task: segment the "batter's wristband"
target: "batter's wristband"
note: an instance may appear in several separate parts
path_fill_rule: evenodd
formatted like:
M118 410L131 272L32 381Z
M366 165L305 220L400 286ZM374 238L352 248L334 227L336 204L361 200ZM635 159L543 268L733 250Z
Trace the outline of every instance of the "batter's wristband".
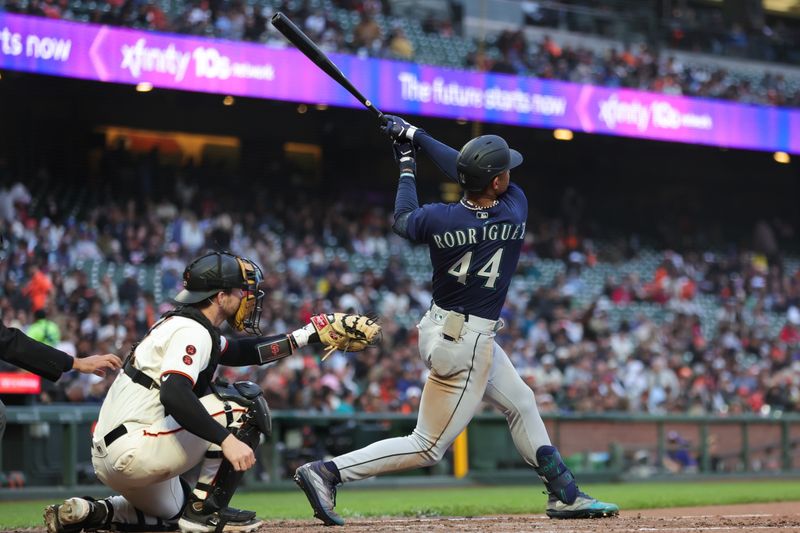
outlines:
M409 158L406 160L401 160L399 164L399 168L400 170L401 176L405 174L410 174L414 177L416 170L416 166L414 158Z

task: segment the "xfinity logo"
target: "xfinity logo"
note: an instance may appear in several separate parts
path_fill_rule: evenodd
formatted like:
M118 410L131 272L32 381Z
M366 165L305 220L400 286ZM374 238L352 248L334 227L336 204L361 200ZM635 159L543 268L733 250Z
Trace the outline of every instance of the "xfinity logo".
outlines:
M708 114L696 114L682 111L674 106L669 101L661 100L655 100L648 104L642 104L639 100L627 101L621 101L616 94L612 94L609 98L599 102L599 118L608 128L613 130L619 126L635 126L639 132L644 132L652 126L660 129L677 130L681 128L705 130L713 129L713 118Z
M643 105L637 100L630 102L620 101L615 93L609 99L600 102L600 110L599 117L609 128L614 129L618 124L635 125L639 131L645 131L648 127L650 120L650 112L647 106Z
M123 45L121 50L123 57L121 68L129 70L132 75L138 78L144 72L153 72L172 75L177 82L183 80L191 60L191 52L184 53L180 51L171 43L166 49L146 46L146 39L140 38L133 46Z

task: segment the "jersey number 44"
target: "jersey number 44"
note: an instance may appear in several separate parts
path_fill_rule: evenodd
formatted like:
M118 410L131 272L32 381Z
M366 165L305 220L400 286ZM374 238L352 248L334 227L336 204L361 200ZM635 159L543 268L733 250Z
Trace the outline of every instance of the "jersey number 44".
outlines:
M494 289L496 284L497 279L500 275L500 266L504 248L499 248L491 257L474 275L485 278L483 288ZM473 255L473 251L468 251L450 267L447 273L457 278L458 282L466 285L469 271Z

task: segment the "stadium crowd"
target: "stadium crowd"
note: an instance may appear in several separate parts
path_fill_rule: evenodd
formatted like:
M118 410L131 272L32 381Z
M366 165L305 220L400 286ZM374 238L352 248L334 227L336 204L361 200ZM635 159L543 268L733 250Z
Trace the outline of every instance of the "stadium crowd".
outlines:
M494 59L491 51L477 50L468 57L467 64L479 70L515 74L523 74L542 78L613 87L625 87L667 94L704 97L770 105L800 107L800 91L793 80L789 80L779 71L764 74L755 81L722 68L685 64L671 55L658 51L643 43L636 46L626 45L605 50L597 50L582 46L561 46L548 36L537 42L529 43L522 30L506 30L499 35L494 44L500 56Z
M797 64L800 60L795 44L800 38L800 27L793 18L766 12L761 2L738 2L730 6L715 5L709 2L693 1L662 3L662 9L653 10L653 4L631 0L562 0L556 3L534 0L523 0L522 5L526 24L614 38L633 33L648 35L654 32L672 48L735 57Z
M77 19L95 23L264 43L285 46L285 39L268 23L275 10L283 11L294 20L325 50L368 56L414 61L418 47L395 17L391 17L389 2L377 0L334 0L335 9L359 13L359 21L351 27L343 28L333 11L311 6L309 2L253 3L241 1L217 2L202 0L187 3L185 9L166 13L157 1L131 0L108 0L86 4L78 17L69 0L3 0L4 10L49 18ZM757 76L743 72L733 72L707 64L684 64L672 55L649 44L623 44L603 50L557 42L547 36L536 42L528 42L522 26L503 31L484 42L474 44L470 52L461 55L459 66L478 70L616 87L626 87L676 95L697 96L779 106L800 107L800 81L777 70ZM677 13L669 21L670 31L661 46L706 50L712 53L720 53L732 47L749 49L755 38L733 28L725 38L717 37L720 17L711 17L716 23L704 34L692 10ZM431 17L417 22L425 33L444 39L458 36L453 23L446 19ZM796 34L777 29L768 35L777 50L797 50ZM547 17L539 19L529 13L528 20L541 25L550 25ZM785 60L784 53L777 51L768 59Z
M381 347L358 354L336 354L323 363L311 347L268 368L224 369L227 378L247 377L261 384L273 409L307 409L323 412L413 412L417 407L426 370L417 353L415 323L430 305L429 266L424 252L391 233L391 193L367 207L343 199L335 203L297 190L257 190L251 209L240 210L231 187L211 186L207 168L186 166L170 176L148 156L138 158L117 148L105 152L102 164L114 189L107 199L76 209L65 202L45 170L30 184L6 182L0 191L0 216L6 243L0 268L2 321L75 356L112 352L122 357L170 305L168 298L177 292L185 264L210 247L228 249L258 262L264 268L266 293L262 323L265 334L292 330L317 312L353 310L381 317L384 333ZM652 269L636 272L627 267L649 251L631 245L613 246L591 240L564 216L530 221L517 284L512 286L503 315L506 325L497 335L522 376L536 392L542 411L617 411L663 413L773 413L800 410L800 276L796 260L780 257L781 240L792 228L764 222L756 229L751 249L725 253L661 251ZM100 402L114 377L71 375L42 391L40 402ZM113 263L122 274L117 281L109 272L94 279L89 264ZM147 285L140 272L156 269L158 286ZM595 291L589 280L600 271L604 277ZM285 167L276 175L292 175Z

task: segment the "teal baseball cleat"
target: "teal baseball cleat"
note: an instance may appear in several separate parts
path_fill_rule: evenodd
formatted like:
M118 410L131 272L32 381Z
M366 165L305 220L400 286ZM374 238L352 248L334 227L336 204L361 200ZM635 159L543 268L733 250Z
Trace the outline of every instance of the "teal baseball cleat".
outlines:
M566 504L562 502L554 495L550 493L546 508L547 517L559 519L599 518L619 515L619 505L603 502L591 497L580 490L576 499L572 504Z

